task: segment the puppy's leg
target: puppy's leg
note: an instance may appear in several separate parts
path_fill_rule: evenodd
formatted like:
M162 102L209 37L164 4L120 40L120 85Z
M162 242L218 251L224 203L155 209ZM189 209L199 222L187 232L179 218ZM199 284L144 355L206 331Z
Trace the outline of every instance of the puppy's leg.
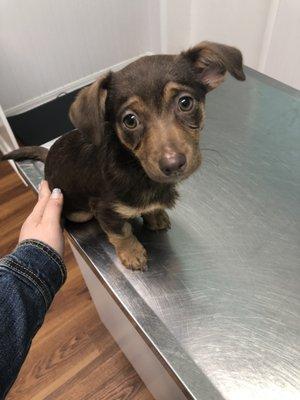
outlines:
M147 258L147 254L145 249L143 246L132 233L132 229L130 223L125 222L121 234L116 233L112 232L107 232L108 237L109 241L113 244L116 250L117 254L124 266L130 269L137 270L137 269L144 270L146 269Z
M145 249L143 246L132 233L132 229L130 223L121 218L118 214L111 210L99 210L95 212L95 216L100 225L107 235L110 242L114 247L119 258L125 267L135 270L145 270L147 262L147 254Z
M145 214L142 215L144 222L145 226L149 229L154 231L163 230L167 230L171 228L171 225L169 217L166 211L164 210L159 210L151 213Z

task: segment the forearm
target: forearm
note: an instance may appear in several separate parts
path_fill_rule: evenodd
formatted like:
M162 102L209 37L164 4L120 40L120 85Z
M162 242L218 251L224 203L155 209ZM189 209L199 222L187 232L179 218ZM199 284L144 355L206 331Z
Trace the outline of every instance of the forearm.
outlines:
M20 243L13 253L0 260L0 399L2 399L14 381L30 347L32 339L43 322L46 313L56 293L64 282L66 278L66 269L60 256L50 247L42 242L35 240L27 240Z

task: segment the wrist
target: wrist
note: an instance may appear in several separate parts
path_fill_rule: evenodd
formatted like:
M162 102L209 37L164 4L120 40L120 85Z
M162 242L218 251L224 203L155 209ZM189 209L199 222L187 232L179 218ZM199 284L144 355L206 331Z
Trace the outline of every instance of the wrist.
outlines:
M22 280L39 291L44 299L47 310L54 296L65 281L67 273L66 268L60 255L51 247L47 244L39 240L33 239L26 239L19 243L13 252L5 257L1 261L1 265Z

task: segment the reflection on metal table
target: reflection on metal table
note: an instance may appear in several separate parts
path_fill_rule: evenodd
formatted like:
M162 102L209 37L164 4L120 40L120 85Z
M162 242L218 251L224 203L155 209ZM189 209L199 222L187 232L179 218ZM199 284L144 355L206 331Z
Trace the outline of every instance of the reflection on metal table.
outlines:
M181 196L176 208L170 212L172 229L165 233L152 233L144 229L138 220L135 225L136 234L148 251L150 259L148 271L143 273L126 270L118 261L114 252L95 222L80 224L67 224L72 246L101 317L155 396L164 399L186 398L206 400L215 399L246 400L295 400L300 398L300 172L300 97L298 92L246 68L247 78L246 83L238 83L229 78L220 89L207 96L207 120L201 147L217 151L203 150L203 164L200 170L180 186ZM21 172L35 188L42 176L42 163L25 161L18 164ZM143 345L155 358L147 364L148 356L144 354ZM155 366L166 371L153 376ZM129 341L137 335L136 346ZM120 332L118 317L124 326ZM110 308L111 300L114 304L113 313ZM161 388L161 377L166 388Z

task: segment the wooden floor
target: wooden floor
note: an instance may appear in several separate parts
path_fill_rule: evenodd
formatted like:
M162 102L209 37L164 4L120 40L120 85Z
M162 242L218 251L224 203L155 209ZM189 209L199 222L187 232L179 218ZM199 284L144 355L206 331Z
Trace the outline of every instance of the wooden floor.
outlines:
M56 399L73 400L93 399L98 400L120 400L124 399L145 400L153 399L129 362L122 353L119 348L101 322L99 318L69 247L67 244L65 254L65 260L68 270L68 277L67 281L54 300L43 325L34 340L30 351L17 380L9 394L6 400L52 400ZM17 242L18 234L22 223L33 207L36 197L30 189L26 188L7 162L0 164L0 256L12 251Z

